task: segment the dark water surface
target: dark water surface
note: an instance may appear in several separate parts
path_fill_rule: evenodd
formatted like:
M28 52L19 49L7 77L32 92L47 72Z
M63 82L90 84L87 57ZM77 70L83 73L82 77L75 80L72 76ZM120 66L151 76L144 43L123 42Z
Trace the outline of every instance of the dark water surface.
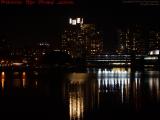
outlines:
M19 119L40 119L38 118L47 119L56 119L57 116L59 119L70 120L93 120L110 119L108 120L117 119L141 119L148 118L153 119L159 117L160 111L160 82L159 80L160 72L152 69L141 71L132 70L129 68L88 68L84 71L69 71L67 70L63 71L57 68L56 69L44 70L46 69L38 70L32 70L28 69L20 70L14 70L8 71L2 70L0 74L1 111L7 113L7 114L2 114L7 118L8 113L12 113L14 118Z

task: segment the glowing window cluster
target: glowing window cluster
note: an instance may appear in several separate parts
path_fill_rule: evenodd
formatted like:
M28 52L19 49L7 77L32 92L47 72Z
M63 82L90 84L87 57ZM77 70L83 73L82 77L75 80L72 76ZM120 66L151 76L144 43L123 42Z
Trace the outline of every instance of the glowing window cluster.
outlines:
M74 18L76 19L69 18L69 24L73 25L82 24L83 24L83 18Z

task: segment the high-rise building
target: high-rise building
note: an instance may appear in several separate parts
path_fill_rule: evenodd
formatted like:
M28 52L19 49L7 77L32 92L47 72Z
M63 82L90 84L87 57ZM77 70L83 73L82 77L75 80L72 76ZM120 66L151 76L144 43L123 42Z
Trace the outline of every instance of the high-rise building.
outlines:
M118 33L119 35L119 47L118 51L120 52L129 54L134 51L135 53L140 54L145 54L146 52L147 46L145 34L145 31L142 30L144 29L137 25L134 26L132 26L124 29L120 29Z
M95 24L85 24L83 18L69 18L69 24L66 25L64 31L62 35L62 40L61 47L62 51L66 52L72 56L74 58L82 57L87 56L100 54L102 52L103 48L102 34L96 30L96 28Z
M155 50L160 49L160 32L153 30L151 31L149 31L149 41L148 46L149 44L149 50Z

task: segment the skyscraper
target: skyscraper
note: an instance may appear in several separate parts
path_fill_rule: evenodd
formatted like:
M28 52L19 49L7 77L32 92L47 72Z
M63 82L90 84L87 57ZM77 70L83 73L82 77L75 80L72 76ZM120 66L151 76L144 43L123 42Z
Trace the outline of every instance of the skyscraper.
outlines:
M146 34L143 27L142 27L138 25L133 25L135 26L131 26L123 29L120 29L118 33L119 35L119 52L125 53L129 54L134 51L135 52L138 54L144 54L148 51L146 51L147 47Z
M85 24L83 18L69 18L69 24L66 25L64 29L64 31L62 35L62 40L61 47L62 51L66 52L72 56L73 58L77 58L87 56L100 54L102 52L103 48L103 44L102 37L101 33L96 30L96 28L95 24Z
M160 40L160 32L153 30L151 31L149 31L149 50L153 50L160 49L160 44L159 46Z

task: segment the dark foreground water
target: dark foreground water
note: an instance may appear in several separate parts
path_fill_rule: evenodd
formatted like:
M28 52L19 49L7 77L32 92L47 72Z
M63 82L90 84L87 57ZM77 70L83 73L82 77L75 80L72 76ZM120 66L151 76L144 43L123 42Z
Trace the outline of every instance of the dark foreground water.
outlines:
M41 119L57 119L70 120L103 120L107 119L111 120L116 119L141 119L148 118L153 119L160 116L160 72L152 69L141 71L132 70L129 68L87 68L83 71L66 70L64 71L57 68L55 69L30 70L30 69L5 71L1 70L0 76L1 82L0 82L1 106L1 113L5 112L4 116L8 118L11 114L13 118L20 119Z

